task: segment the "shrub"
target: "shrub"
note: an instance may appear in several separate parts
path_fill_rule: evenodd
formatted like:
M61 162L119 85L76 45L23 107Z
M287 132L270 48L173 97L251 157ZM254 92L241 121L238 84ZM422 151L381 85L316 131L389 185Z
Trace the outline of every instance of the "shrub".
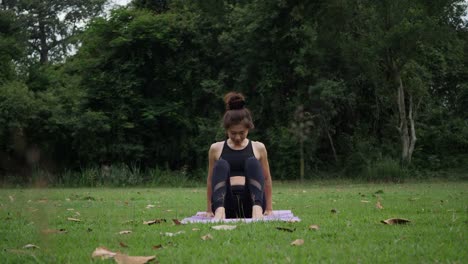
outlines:
M407 177L409 173L408 169L400 165L400 162L390 158L383 158L368 165L366 169L363 172L362 177L368 181L377 182L383 181L386 182L403 182Z

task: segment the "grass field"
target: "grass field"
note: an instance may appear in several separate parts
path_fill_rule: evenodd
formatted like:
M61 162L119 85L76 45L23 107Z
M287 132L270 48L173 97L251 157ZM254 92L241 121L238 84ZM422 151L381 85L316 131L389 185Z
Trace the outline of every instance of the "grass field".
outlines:
M290 209L303 220L296 223L277 222L239 223L234 231L211 230L212 224L175 225L171 219L182 219L205 209L205 188L137 188L35 189L0 189L0 263L114 263L113 260L92 259L91 254L99 245L133 256L156 256L159 263L407 263L468 263L468 182L411 183L407 184L315 184L311 182L302 185L294 183L285 184L275 183L273 193L274 209ZM406 225L384 225L379 221L393 217L407 218L412 222ZM144 225L142 221L156 219L167 219L161 224ZM66 233L43 233L47 229L65 229ZM292 247L291 242L297 239L304 239L304 245ZM177 236L167 236L163 233L185 231ZM210 233L214 239L204 241L201 237ZM319 225L320 230L308 230L311 224ZM131 234L121 235L117 233L123 230L132 230ZM26 244L34 244L40 248L23 248ZM289 228L292 232L278 230L277 227ZM80 219L81 222L68 221L69 217ZM379 199L383 209L376 208L376 203ZM158 249L152 248L158 245L163 246Z

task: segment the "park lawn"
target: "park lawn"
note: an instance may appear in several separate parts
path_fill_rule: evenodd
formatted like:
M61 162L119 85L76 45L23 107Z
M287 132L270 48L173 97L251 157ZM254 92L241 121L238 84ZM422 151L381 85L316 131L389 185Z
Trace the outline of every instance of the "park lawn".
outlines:
M133 256L148 256L155 255L160 263L314 263L318 262L349 263L468 263L468 182L450 182L394 184L338 184L309 182L305 184L291 183L274 183L273 197L274 209L290 209L303 221L295 223L280 222L238 223L236 230L228 231L210 229L215 224L199 224L175 225L171 219L182 219L205 209L205 188L154 188L0 189L0 263L114 263L114 260L91 259L91 254L99 245ZM385 225L379 221L393 217L407 218L412 222L406 225ZM142 221L165 218L167 222L147 226ZM43 234L44 229L66 229L66 233ZM292 247L291 242L297 239L304 239L304 245ZM185 231L177 236L167 236L163 233ZM38 245L38 249L22 249L27 244ZM214 239L202 241L201 237L210 233ZM320 230L308 230L311 224L319 225ZM123 230L131 230L132 234L122 235L117 233ZM81 222L68 221L67 217L80 218ZM379 199L383 209L376 208L376 203ZM277 227L287 228L294 232L278 230ZM152 204L154 208L145 208ZM162 248L154 249L159 244Z

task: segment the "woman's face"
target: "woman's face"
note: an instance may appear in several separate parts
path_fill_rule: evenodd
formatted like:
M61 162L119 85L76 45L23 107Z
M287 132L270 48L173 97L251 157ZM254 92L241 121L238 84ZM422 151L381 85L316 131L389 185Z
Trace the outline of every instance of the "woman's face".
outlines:
M232 125L227 129L227 133L229 138L235 145L242 145L242 143L248 135L249 130L245 125L241 124L236 124L238 125Z

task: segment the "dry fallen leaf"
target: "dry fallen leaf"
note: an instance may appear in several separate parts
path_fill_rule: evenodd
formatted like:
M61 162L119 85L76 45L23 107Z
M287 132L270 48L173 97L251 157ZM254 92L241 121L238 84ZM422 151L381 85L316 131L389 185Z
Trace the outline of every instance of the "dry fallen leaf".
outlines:
M151 247L156 250L158 249L161 249L162 247L162 246L160 243L159 245L155 245Z
M106 259L116 257L114 256L118 253L113 252L108 249L104 247L97 247L93 253L92 252L92 257L95 258L99 257L102 259Z
M369 203L371 201L365 200L361 200L362 203Z
M166 222L166 219L153 219L155 220L144 221L143 224L149 225L163 223L161 222Z
M407 219L397 218L389 218L391 219L382 220L381 222L385 224L391 225L396 224L406 224L410 222L411 222L411 221Z
M125 234L129 234L133 232L129 230L124 230L122 231L121 231L117 234L122 234L120 235Z
M236 229L237 226L235 225L220 225L216 226L212 226L211 228L217 230L231 230Z
M81 220L80 219L68 217L67 220L77 222L81 222Z
M192 231L199 231L201 229L197 228L192 228Z
M156 258L154 257L156 256L129 256L119 253L115 253L104 247L99 247L95 249L96 250L92 253L92 257L95 258L99 257L102 259L114 258L117 263L120 264L143 264ZM126 245L121 242L121 246Z
M9 198L11 202L14 202L15 201L14 197L10 195Z
M24 246L23 247L23 248L28 249L39 249L39 247L33 244L28 244Z
M146 206L146 209L150 209L155 207L155 205L150 204Z
M298 239L294 240L292 243L291 241L291 245L296 246L300 246L304 244L304 240L302 239Z
M309 228L309 230L319 230L320 229L318 225L310 225Z
M129 246L125 244L126 243L120 242L119 241L119 245L122 247L128 248L127 247Z
M156 258L156 256L128 256L123 254L117 253L115 257L114 256L115 261L119 264L144 264Z
M74 209L72 208L68 208L67 211L74 211Z
M377 201L376 206L377 209L383 209L383 207L380 202L381 201Z
M210 234L208 234L206 235L201 237L201 239L205 241L208 240L212 240L213 238L214 237Z
M181 225L182 223L177 219L172 219L172 221L173 221L175 225Z

